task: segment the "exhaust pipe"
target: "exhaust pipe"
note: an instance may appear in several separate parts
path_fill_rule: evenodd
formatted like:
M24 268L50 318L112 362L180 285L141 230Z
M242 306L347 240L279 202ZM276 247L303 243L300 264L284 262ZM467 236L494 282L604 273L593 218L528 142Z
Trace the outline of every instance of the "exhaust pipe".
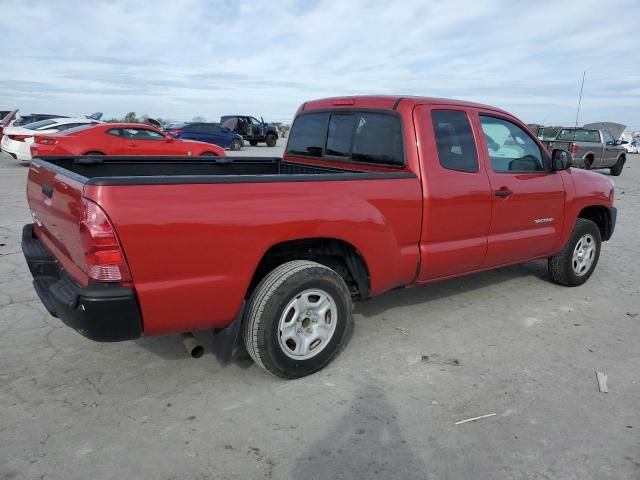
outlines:
M186 332L181 334L183 344L188 354L193 358L198 358L202 357L204 353L204 349L202 345L200 345L191 332Z

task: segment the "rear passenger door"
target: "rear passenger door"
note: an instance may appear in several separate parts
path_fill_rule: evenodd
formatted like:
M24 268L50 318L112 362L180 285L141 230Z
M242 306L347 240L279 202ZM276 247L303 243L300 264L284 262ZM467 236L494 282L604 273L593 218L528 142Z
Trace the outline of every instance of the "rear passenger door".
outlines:
M550 157L532 137L527 128L506 117L490 112L480 112L476 120L483 133L481 142L483 159L488 173L492 194L492 211L487 254L482 267L492 267L517 262L553 253L554 246L562 231L564 219L564 201L565 191L561 172L550 172Z
M466 110L423 105L414 109L414 122L419 136L418 140L424 197L421 242L421 261L419 280L424 281L461 274L478 269L484 260L487 250L487 239L491 218L491 198L489 181L484 165L480 162L476 140L479 134L473 127Z

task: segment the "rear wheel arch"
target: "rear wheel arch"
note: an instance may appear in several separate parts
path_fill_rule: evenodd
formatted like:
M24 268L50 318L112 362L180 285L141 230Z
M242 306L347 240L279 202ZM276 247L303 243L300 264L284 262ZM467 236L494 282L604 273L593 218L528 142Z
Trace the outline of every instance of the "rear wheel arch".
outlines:
M82 154L85 155L103 156L105 155L105 153L98 151L89 151L89 152Z
M256 268L247 292L247 298L263 278L276 268L284 263L296 260L311 260L334 270L345 280L353 297L368 298L370 290L370 281L369 270L365 259L358 249L350 243L340 239L319 237L291 240L278 243L270 247L262 256Z

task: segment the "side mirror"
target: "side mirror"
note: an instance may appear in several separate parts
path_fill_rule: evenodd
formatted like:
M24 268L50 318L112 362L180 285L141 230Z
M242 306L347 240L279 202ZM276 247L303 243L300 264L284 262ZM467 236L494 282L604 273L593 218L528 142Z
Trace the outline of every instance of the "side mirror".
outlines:
M618 145L624 145L630 143L627 141L623 140L619 140L619 141L615 143Z
M552 171L561 171L569 169L573 163L573 158L571 153L565 150L559 149L554 149L552 153Z

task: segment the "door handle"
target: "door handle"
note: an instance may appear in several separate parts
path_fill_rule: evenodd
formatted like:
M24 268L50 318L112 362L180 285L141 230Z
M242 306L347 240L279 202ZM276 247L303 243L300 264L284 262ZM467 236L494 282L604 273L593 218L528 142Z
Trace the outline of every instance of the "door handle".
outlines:
M513 192L512 191L505 188L499 190L496 190L494 193L495 196L502 197L507 197L513 194Z

